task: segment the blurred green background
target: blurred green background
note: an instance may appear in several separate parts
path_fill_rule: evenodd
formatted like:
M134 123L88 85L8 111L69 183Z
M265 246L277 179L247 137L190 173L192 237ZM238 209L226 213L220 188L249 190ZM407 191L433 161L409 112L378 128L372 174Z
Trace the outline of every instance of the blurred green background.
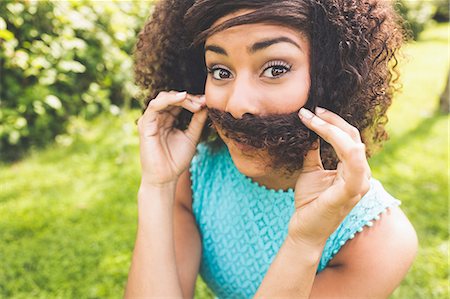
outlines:
M140 115L139 95L132 76L132 52L137 35L152 7L152 1L0 1L0 241L0 298L120 298L123 294L135 238L137 215L136 196L140 175L137 130L134 122ZM388 127L391 137L383 151L369 160L374 176L381 180L387 190L402 201L402 208L417 230L420 246L417 258L408 275L391 298L448 298L449 258L448 237L449 135L448 94L444 93L449 71L449 40L448 1L398 1L398 9L408 20L408 26L414 38L404 48L404 58L400 63L403 90L396 97L390 110ZM195 298L212 298L211 293L199 278Z

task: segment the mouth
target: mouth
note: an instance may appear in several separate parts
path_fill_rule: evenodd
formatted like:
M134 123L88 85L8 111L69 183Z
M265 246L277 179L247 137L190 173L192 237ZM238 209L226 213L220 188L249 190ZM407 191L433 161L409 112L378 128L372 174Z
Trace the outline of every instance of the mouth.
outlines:
M231 138L221 129L214 125L213 125L220 138L228 145L233 147L243 153L253 153L258 150L260 150L260 148L241 142L233 138Z

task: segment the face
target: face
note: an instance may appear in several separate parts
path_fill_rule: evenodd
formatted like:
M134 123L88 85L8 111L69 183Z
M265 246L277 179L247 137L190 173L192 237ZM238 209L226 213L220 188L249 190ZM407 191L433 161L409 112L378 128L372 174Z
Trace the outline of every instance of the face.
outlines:
M256 128L276 123L286 126L295 125L301 126L301 122L296 115L300 108L304 106L307 100L310 86L309 66L309 44L303 33L284 26L257 23L235 26L212 35L205 41L205 58L208 74L205 90L206 101L207 107L217 112L215 116L211 118L219 135L227 145L234 162L240 171L249 176L257 177L263 175L267 170L268 163L261 163L269 160L270 154L262 142L256 146L256 139L264 137L257 134L262 130L256 129L254 133L245 130L251 127ZM212 25L213 27L229 19L250 11L242 10L219 19ZM255 142L240 142L252 136ZM232 134L237 132L236 127L241 127L240 134ZM219 121L227 118L225 122Z

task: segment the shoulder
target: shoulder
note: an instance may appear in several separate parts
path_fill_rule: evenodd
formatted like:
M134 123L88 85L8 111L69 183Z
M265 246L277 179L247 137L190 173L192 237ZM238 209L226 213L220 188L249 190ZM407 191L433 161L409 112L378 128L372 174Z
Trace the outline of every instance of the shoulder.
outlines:
M399 200L391 196L383 187L380 182L375 179L371 179L371 185L370 189L353 208L338 227L328 239L326 243L318 270L322 271L331 261L331 265L336 264L339 258L336 259L336 256L344 246L344 245L353 240L356 236L360 237L361 233L373 226L376 221L379 226L380 217L388 211L388 208L392 208L402 204Z
M402 210L397 206L393 206L384 213L381 214L379 219L373 222L373 226L366 227L351 240L347 242L330 262L329 267L338 267L343 271L351 275L353 273L355 277L362 275L370 277L371 283L384 286L383 290L389 290L388 295L399 285L411 266L418 250L418 239L414 228Z
M388 263L390 258L398 262L403 261L408 268L415 256L418 246L418 240L414 227L399 206L400 202L389 194L378 180L372 179L372 186L370 191L350 214L354 215L353 219L364 219L361 221L353 221L359 224L351 227L350 218L348 227L359 228L353 239L348 239L336 255L330 262L330 265L343 265L355 267L371 263L372 260L376 260L382 264ZM361 226L361 222L366 224Z
M374 221L372 226L367 226L352 239L347 242L330 262L330 265L356 265L371 262L365 260L369 257L376 257L391 258L395 257L396 264L402 260L407 263L413 260L418 248L418 239L414 228L402 210L398 206L394 206L387 209L386 212L381 214L378 220Z
M418 244L416 233L413 227L405 215L398 206L393 206L380 215L379 219L374 222L373 226L366 227L352 239L346 242L324 270L318 274L313 287L311 298L388 298L392 292L396 289L406 275L416 255Z

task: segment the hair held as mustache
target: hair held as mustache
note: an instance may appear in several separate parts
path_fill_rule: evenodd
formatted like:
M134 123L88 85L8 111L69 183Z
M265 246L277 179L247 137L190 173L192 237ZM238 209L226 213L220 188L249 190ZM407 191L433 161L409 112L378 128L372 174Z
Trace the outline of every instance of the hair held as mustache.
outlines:
M258 149L265 149L272 158L272 168L283 168L290 172L300 169L303 165L304 157L308 151L314 148L317 142L318 135L307 128L300 120L297 112L285 114L276 114L261 116L257 116L250 114L245 114L239 119L234 118L230 113L225 112L212 108L208 108L208 115L215 126L218 126L226 137L240 143L252 146Z

